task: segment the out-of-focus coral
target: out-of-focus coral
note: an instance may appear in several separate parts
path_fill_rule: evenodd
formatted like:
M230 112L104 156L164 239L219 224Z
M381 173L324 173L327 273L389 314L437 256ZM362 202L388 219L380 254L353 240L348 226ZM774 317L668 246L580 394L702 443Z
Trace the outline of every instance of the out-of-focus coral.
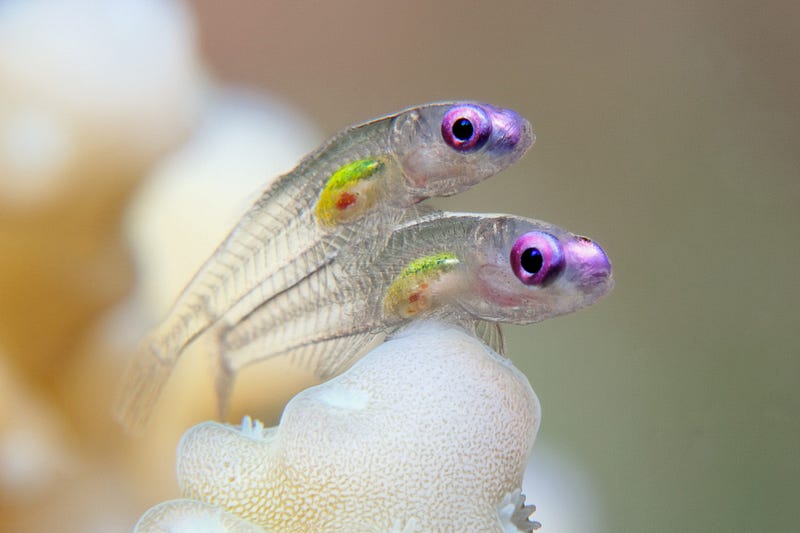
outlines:
M58 506L48 505L48 514L63 517L70 507L83 511L83 517L70 523L82 531L98 516L93 499L124 524L127 532L145 505L178 495L173 470L175 444L187 427L217 414L210 392L213 388L213 368L201 345L194 346L165 392L165 398L147 432L136 439L125 435L111 420L111 403L120 373L140 336L155 322L202 261L224 237L226 229L248 205L248 196L273 176L293 166L297 159L317 143L319 135L303 116L267 96L232 89L209 87L205 107L197 128L182 147L162 159L146 172L144 182L124 220L123 231L132 247L132 258L136 266L137 282L130 296L103 316L74 351L82 356L72 359L59 374L60 406L79 435L81 447L91 450L91 457L84 458L77 481L87 496L77 500L74 490L57 495ZM243 380L239 391L245 392L245 405L235 410L260 413L255 398L262 407L269 397L255 382ZM286 378L274 391L284 403L300 387L296 382L304 376L300 369L286 369ZM116 479L121 490L103 489L88 476L98 479ZM36 531L47 528L40 522L30 525L30 520L20 530Z
M41 207L62 201L62 195L78 201L93 194L87 187L106 189L131 177L121 170L145 168L158 156L181 141L194 122L202 100L201 67L197 57L193 22L181 2L156 0L13 0L0 3L0 201L5 209Z
M288 403L278 427L267 428L246 418L240 428L208 421L189 430L179 445L177 471L183 497L216 506L258 525L280 531L498 531L530 531L529 512L520 491L522 476L540 422L540 405L526 378L507 361L456 326L424 321L409 328L369 353L345 373L321 385L303 391ZM173 503L170 513L188 513L181 503ZM141 526L138 531L153 531Z
M179 1L141 0L12 0L0 3L0 248L4 257L0 270L0 339L23 376L46 389L52 389L62 370L68 366L76 344L100 313L122 297L132 284L133 272L120 230L121 212L132 189L153 162L184 139L198 117L206 89L202 67L197 54L192 20Z
M33 392L24 387L24 382L5 361L0 350L0 500L20 504L39 502L62 480L70 475L76 468L76 458L63 421Z
M82 530L129 531L133 508L141 497L127 470L146 472L122 460L121 436L111 424L108 405L121 361L88 356L93 345L90 333L107 310L121 300L133 285L134 269L122 231L123 211L134 188L160 158L179 145L190 134L207 103L209 87L196 46L193 20L180 0L9 0L0 2L0 314L0 444L0 529L4 531Z

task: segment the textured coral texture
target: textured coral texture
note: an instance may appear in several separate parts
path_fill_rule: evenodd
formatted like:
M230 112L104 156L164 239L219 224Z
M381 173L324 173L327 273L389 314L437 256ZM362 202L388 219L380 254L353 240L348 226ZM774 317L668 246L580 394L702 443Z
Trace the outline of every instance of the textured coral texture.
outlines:
M135 528L135 532L208 533L269 533L263 529L215 506L197 501L184 499L166 501L153 507L140 519Z
M278 427L265 429L246 420L240 428L207 421L186 432L178 448L178 477L183 497L213 504L265 528L289 532L327 531L332 532L389 531L393 528L410 531L512 531L507 506L516 503L527 459L540 421L540 405L526 378L504 359L455 326L426 321L409 329L375 349L338 378L299 393L288 403Z

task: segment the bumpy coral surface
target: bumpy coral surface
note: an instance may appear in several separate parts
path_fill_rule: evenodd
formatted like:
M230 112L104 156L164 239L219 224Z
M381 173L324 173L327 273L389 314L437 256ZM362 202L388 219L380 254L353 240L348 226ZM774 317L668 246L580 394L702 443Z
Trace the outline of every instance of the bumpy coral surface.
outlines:
M540 405L526 378L503 358L457 327L432 322L420 323L376 348L341 376L298 394L287 406L278 427L266 429L246 419L240 428L207 421L187 431L178 449L178 475L183 497L211 504L269 530L298 532L423 531L528 531L530 526L519 487L540 420Z
M146 512L136 525L136 532L167 532L176 533L180 532L209 533L269 533L262 529L217 507L198 501L183 499L164 502L155 506Z

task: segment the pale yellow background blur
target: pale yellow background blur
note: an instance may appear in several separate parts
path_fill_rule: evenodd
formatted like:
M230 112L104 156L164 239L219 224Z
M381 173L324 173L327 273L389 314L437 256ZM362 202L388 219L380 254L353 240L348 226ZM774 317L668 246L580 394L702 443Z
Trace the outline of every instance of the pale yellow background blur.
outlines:
M795 306L800 296L800 4L789 0L766 2L591 1L287 2L193 0L202 52L217 79L274 93L314 119L326 135L352 123L431 100L470 98L513 108L531 120L538 139L532 151L514 167L459 197L433 202L446 209L514 213L544 219L595 239L605 248L615 267L616 287L610 296L590 309L535 326L507 328L508 354L529 378L543 405L543 422L536 446L558 450L583 470L599 503L601 530L609 532L662 532L796 531L800 468L800 314ZM75 328L86 328L131 288L134 269L116 243L101 248L112 258L102 265L120 276L79 315L64 320L41 318L66 330L31 343L42 354ZM75 415L68 423L95 436L88 441L101 450L121 448L107 460L130 464L115 484L150 475L130 458L135 448L107 419L88 422ZM13 269L25 235L40 235L59 226L58 210L42 221L1 216L0 271ZM77 405L92 405L41 359L32 359L21 370L52 398ZM159 492L145 499L130 488L131 516L165 497L176 496L170 460L176 436L161 442ZM31 326L29 315L4 309L0 325L7 351L26 344L12 334ZM96 219L113 231L130 190L114 191ZM22 531L32 522L1 500L0 510ZM87 371L101 382L103 370L78 364L63 371L72 377ZM84 481L81 487L103 487L103 481ZM106 413L109 400L102 396L98 413Z

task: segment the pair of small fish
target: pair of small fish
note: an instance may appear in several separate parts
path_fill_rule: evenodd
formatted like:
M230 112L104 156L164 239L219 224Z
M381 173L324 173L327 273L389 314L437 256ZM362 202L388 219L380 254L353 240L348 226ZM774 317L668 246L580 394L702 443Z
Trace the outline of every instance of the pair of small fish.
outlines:
M611 290L611 265L601 248L589 240L547 223L516 216L435 212L416 205L428 197L454 195L514 164L533 144L535 137L527 120L512 111L485 104L452 102L425 105L343 130L266 188L256 202L190 282L165 320L149 335L135 355L124 382L116 415L125 428L134 429L144 424L185 346L204 333L215 335L221 361L216 395L223 410L236 374L243 366L281 354L313 367L319 377L329 377L343 370L371 343L417 316L444 318L467 326L502 354L499 322L529 324L586 307Z

